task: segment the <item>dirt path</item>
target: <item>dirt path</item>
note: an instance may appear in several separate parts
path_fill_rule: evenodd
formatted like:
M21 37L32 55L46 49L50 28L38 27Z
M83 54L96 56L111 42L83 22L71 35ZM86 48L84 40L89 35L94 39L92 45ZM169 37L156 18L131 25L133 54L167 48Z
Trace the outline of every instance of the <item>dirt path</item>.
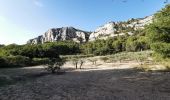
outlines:
M43 71L41 67L21 69L5 70L5 69L0 71L0 76L5 75L10 77L19 76L24 76L14 84L4 86L0 88L0 100L170 100L170 73L150 73L152 72L145 73L134 70L132 64L121 64L117 65L111 64L105 64L96 66L84 65L84 69L74 71L73 68L70 64L66 64L64 68L70 68L65 74L61 75L56 75L44 74L35 76L30 78L29 74L30 75L36 74L37 72L42 73Z

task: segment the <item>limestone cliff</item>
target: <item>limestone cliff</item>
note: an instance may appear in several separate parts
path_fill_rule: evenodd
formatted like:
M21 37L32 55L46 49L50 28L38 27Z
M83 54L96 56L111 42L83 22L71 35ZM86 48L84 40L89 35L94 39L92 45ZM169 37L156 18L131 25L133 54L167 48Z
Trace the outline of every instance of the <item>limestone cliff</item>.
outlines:
M76 42L82 43L83 42L87 42L90 34L90 32L88 32L76 29L72 27L63 27L61 28L55 28L49 29L46 33L45 31L44 35L39 36L33 39L31 39L26 43L31 44L35 44L47 42L62 41L68 40L72 40Z

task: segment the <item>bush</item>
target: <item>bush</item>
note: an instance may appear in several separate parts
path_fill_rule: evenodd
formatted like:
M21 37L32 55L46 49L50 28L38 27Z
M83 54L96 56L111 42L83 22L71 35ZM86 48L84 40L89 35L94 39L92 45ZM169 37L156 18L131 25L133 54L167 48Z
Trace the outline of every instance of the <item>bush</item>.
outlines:
M50 59L46 67L45 68L46 70L53 74L57 72L58 75L61 68L61 65L62 67L65 63L65 59L57 58L58 59L54 58L52 59Z
M31 63L30 59L28 57L20 56L8 56L10 57L6 57L6 61L7 63L8 61L9 65L14 66L18 66L18 67L30 65Z
M1 57L0 58L0 68L3 68L7 66L9 64L7 64L5 59Z
M77 58L72 58L71 60L73 65L74 65L77 70L78 67L79 59Z
M49 58L33 58L32 61L32 65L43 65L48 63L49 62Z
M83 58L94 57L94 55L90 54L86 55L65 55L59 56L63 59L65 59L69 61L70 60L74 58Z
M100 59L105 62L106 62L110 59L107 57L101 57Z
M114 61L114 62L118 61L122 62L121 61L127 60L130 61L128 60L132 61L134 60L141 61L143 58L143 60L147 60L149 56L150 57L152 55L152 51L142 51L140 52L124 52L115 54L110 56L110 60Z
M157 53L162 55L162 57L167 58L165 57L170 57L170 43L165 43L160 42L156 43L153 43L151 46L152 49Z
M13 67L20 67L27 66L31 64L31 60L27 57L21 56L9 56L7 57L1 57L0 60L0 68Z
M96 58L90 58L92 59L88 59L88 61L92 62L92 65L96 65L97 64L97 60L99 59Z

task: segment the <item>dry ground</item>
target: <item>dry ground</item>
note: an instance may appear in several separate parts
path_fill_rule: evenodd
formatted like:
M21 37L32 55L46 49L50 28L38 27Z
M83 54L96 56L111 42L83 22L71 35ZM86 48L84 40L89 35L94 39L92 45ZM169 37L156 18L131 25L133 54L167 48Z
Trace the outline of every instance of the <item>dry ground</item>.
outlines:
M63 67L66 72L60 75L55 75L57 74L52 75L47 73L43 70L42 66L32 68L32 67L28 68L6 69L0 69L0 100L170 100L170 73L166 72L158 73L160 72L141 72L134 69L133 68L138 65L135 63L120 63L122 64L116 63L117 64L98 62L98 66L92 65L88 61L83 67L83 69L74 70L73 66L69 62Z

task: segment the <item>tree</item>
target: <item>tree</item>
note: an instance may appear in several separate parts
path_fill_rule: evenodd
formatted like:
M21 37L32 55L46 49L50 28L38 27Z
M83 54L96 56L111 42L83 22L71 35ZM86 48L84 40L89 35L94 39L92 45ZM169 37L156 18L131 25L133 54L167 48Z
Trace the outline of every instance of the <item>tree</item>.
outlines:
M123 47L122 46L122 42L119 40L115 41L114 41L112 45L116 53L117 52L121 52Z
M71 60L73 65L74 65L76 69L78 68L78 64L79 62L78 58L72 58Z
M151 46L152 49L156 52L162 55L162 57L167 58L165 57L170 57L170 43L166 43L158 42L157 43L153 43Z
M170 4L168 5L160 11L154 15L154 19L153 23L146 27L147 36L149 37L151 45L152 45L151 48L153 50L157 53L158 53L164 56L165 57L169 57L170 53L169 49L170 41Z
M53 74L57 72L58 75L59 73L62 65L64 65L65 61L66 60L59 58L57 59L53 58L54 59L50 59L49 63L45 66L45 69Z
M80 59L79 63L80 61L80 68L81 70L82 66L85 62L85 60L84 59Z
M97 59L98 58L90 58L92 59L88 59L91 63L92 61L92 65L96 65Z
M109 60L109 58L107 57L101 57L100 59L105 62Z
M136 37L134 36L132 36L128 38L126 44L126 51L134 51L132 52L137 51L139 43L138 42Z

